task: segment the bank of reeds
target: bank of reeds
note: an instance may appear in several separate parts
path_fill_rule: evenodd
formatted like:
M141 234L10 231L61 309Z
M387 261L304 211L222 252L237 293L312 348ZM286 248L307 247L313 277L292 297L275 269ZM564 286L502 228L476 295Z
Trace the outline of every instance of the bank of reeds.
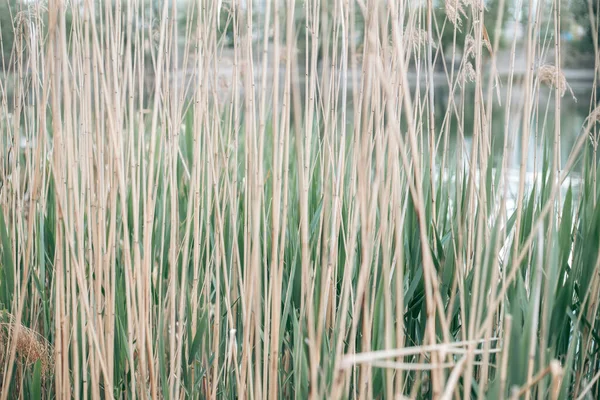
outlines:
M496 67L502 16L490 19L482 1L448 0L444 3L401 1L266 0L262 10L250 1L169 2L51 0L46 2L10 3L15 33L11 58L3 60L0 85L0 148L3 156L0 225L0 373L1 399L16 398L299 398L551 398L599 398L600 213L597 174L598 100L595 79L589 90L590 114L578 132L564 132L559 121L568 85L561 68L560 20L560 1L529 2L523 48L513 42L510 75L497 77ZM533 188L526 181L532 140L540 149ZM526 58L526 74L515 76L514 59ZM452 30L454 46L444 49L439 35ZM451 93L443 107L434 97L441 86ZM507 182L517 174L517 197L511 201ZM577 136L571 149L562 148L561 135ZM456 40L458 29L468 35L468 44ZM499 0L499 10L508 14L508 4ZM492 135L492 127L501 126L504 135ZM552 68L541 61L554 54ZM226 35L232 38L233 49L226 49ZM551 90L548 102L539 94ZM361 46L354 39L363 31Z

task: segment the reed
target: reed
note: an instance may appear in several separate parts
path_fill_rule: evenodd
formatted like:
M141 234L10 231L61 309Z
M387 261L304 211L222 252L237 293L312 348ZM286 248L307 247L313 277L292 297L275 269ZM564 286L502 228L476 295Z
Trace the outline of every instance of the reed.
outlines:
M500 0L497 21L489 17L485 2L460 0L428 1L325 0L148 2L143 0L22 2L1 0L12 17L12 42L0 36L3 57L0 73L0 399L19 398L229 398L233 399L408 398L599 398L600 193L597 184L597 141L600 117L596 85L600 70L597 56L594 82L580 102L589 102L590 113L576 133L560 124L570 86L562 69L560 1L528 2L523 46L513 39L509 75L497 74L502 15L510 4ZM515 59L526 60L522 76L515 68ZM442 35L452 36L452 47L442 46ZM564 136L576 138L567 148L562 144ZM450 93L443 102L438 98L440 89ZM554 66L542 62L553 54Z

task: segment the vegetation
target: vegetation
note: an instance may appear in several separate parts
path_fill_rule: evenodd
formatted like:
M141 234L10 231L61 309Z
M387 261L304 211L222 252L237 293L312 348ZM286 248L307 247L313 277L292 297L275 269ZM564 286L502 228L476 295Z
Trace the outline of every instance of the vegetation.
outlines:
M8 2L15 39L9 54L4 50L0 86L0 148L2 152L0 211L0 399L17 398L300 398L515 398L599 398L600 215L597 152L600 124L598 43L594 40L595 78L588 90L589 115L577 132L566 132L561 123L561 108L574 100L561 66L538 65L542 54L553 53L561 60L562 45L540 34L547 31L560 38L559 2L533 2L527 10L525 46L512 56L509 76L497 76L494 69L503 19L509 4L498 0L493 19L478 0L447 0L440 13L430 0L417 7L412 1L307 1L302 9L290 0L265 3L264 13L255 13L256 3L190 1L184 9L175 2ZM441 46L441 26L452 29L452 46ZM514 75L514 59L526 58L525 76ZM436 58L458 60L442 66L442 80L434 69ZM446 104L435 98L438 88L451 92ZM563 149L561 136L577 136L572 146ZM354 38L362 35L365 45L358 47ZM490 41L484 40L483 25L490 31ZM588 20L597 32L597 15ZM586 0L594 11L598 0Z

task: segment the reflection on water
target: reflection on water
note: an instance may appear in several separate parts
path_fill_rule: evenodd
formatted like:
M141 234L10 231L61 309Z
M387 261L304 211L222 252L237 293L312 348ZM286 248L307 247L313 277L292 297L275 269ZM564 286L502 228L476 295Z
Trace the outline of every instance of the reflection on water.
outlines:
M467 156L471 149L474 126L475 101L474 92L474 84L468 85L463 94L461 88L456 89L453 97L456 109L450 105L450 91L447 84L438 80L439 84L436 83L434 96L436 133L442 136L447 129L450 158L455 157L464 138L463 151ZM505 129L507 97L507 78L503 76L499 92L501 104L494 88L491 118L491 139L490 148L493 162L496 167L501 160L505 142L505 133L508 133L508 168L519 169L522 151L521 132L523 123L524 95L518 83L513 84L508 129ZM527 171L532 174L539 170L542 164L543 146L553 143L554 134L555 106L554 91L543 85L534 91L533 107L530 116L530 139L527 149ZM593 83L592 81L583 80L570 82L576 100L568 92L561 98L560 127L560 141L561 165L564 166L577 139L582 132L584 122L591 110L590 105ZM426 102L427 89L423 81L419 88L420 96L416 96L416 87L411 88L413 98L420 97L422 102ZM352 96L348 95L347 124L353 125L353 112ZM418 127L423 132L427 132L427 111L423 111L423 126ZM442 151L444 138L438 137L440 145L438 152ZM487 94L484 90L483 99L487 104ZM448 117L446 114L447 110L453 110ZM600 89L596 95L600 96ZM449 123L449 129L445 126Z
M456 112L450 103L450 91L447 84L436 85L434 96L436 135L443 135L446 130L446 124L450 124L448 131L449 156L453 158L459 150L459 144L464 137L463 151L466 156L470 153L474 128L475 100L473 83L464 90L464 100L460 88L456 89L453 98L456 105ZM492 159L496 167L501 160L505 143L505 133L508 133L508 168L519 169L522 151L521 132L523 122L524 96L520 87L513 84L508 129L505 128L507 99L506 78L503 78L502 89L500 89L500 104L494 89L491 119L491 141L490 146ZM543 145L552 144L554 136L555 106L554 92L543 86L535 91L530 123L530 138L527 150L527 172L535 173L542 167ZM564 166L577 139L582 132L584 123L591 110L590 105L593 82L579 81L571 84L576 100L568 92L561 98L560 121L560 139L561 165ZM352 96L348 96L348 123L352 125L353 113ZM421 101L425 103L426 89L423 84L420 88ZM427 132L427 119L425 110L421 132ZM442 152L443 138L437 137L440 145L438 152ZM449 109L453 110L448 117L446 113ZM411 94L415 97L415 90L413 86ZM484 101L487 102L487 96L484 91Z
M537 181L539 187L545 151L547 157L552 154L555 131L555 91L545 86L535 87L532 110L528 114L530 118L530 137L526 149L522 144L522 131L524 111L524 95L521 84L515 80L510 101L510 113L507 120L507 78L503 76L499 92L501 104L494 88L490 126L491 132L489 145L492 165L494 169L501 167L505 145L505 137L507 141L506 170L504 176L506 187L507 212L514 209L520 179L519 172L523 151L527 151L526 162L525 188L528 192ZM451 97L447 82L442 79L437 79L434 96L435 112L435 127L437 147L435 159L438 164L438 172L443 155L446 159L445 169L441 174L443 179L452 182L455 178L457 157L463 160L463 165L467 167L473 139L475 106L475 84L468 85L463 92L461 88L457 88L453 96L456 109L450 103ZM569 81L575 98L568 92L561 98L560 111L560 155L561 169L565 166L575 143L583 132L583 125L591 110L590 101L592 94L593 82L586 79ZM572 172L562 185L563 197L570 186L574 189L574 194L578 193L580 165L576 163ZM427 101L427 86L423 79L418 86L412 79L411 95L423 103ZM428 131L427 110L417 119L421 125L417 127L420 134L426 135ZM348 95L347 123L350 130L354 120L352 96ZM446 131L448 145L446 154L443 154ZM487 106L487 94L484 89L483 96ZM402 131L406 132L406 126L402 126ZM507 128L505 120L510 121ZM453 112L446 115L448 109Z

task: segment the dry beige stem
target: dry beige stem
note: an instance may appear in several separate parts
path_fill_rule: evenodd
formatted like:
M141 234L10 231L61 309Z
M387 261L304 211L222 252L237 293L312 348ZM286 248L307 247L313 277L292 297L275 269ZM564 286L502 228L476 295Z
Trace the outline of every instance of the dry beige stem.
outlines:
M584 122L584 125L588 124L592 127L596 121L600 123L600 105L594 109L586 119L586 122ZM595 130L593 129L589 129L589 137L591 142L595 149L597 147L598 143L598 136Z
M600 122L600 105L594 109L590 114L588 118L592 121Z
M485 25L482 25L482 39L483 43L486 47L490 54L493 54L493 52L490 40Z

